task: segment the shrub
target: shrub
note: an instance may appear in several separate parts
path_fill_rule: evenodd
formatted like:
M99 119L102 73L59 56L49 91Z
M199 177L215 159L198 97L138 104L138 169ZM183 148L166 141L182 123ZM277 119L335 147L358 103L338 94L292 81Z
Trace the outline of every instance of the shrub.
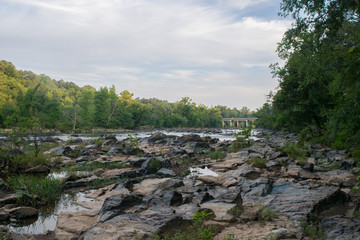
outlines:
M150 172L154 173L156 172L160 169L161 169L163 164L162 161L156 158L151 160L150 159L149 168Z
M238 206L236 206L232 208L227 211L227 213L228 213L236 217L238 217L243 213L243 209L242 209Z
M278 212L267 208L264 208L266 207L262 205L258 205L259 210L257 214L258 220L269 221L271 221L277 216Z
M356 164L359 165L360 161L360 147L356 149L351 152L352 157L353 157Z
M51 166L51 163L49 159L45 155L41 154L37 154L37 155L33 152L29 152L23 155L18 155L12 159L10 165L16 168L29 168L41 165Z
M103 143L103 142L101 139L97 141L96 144L96 148L99 150L101 150Z
M221 151L211 151L206 155L210 158L215 159L224 159L226 157L226 153L225 153Z
M133 149L137 149L139 145L139 138L135 136L135 137L130 134L128 134L130 142L130 148Z
M295 144L291 144L287 143L282 149L283 152L288 156L290 160L301 160L299 161L306 159L306 152L300 148Z
M250 163L255 167L261 168L265 168L266 166L266 160L262 158L258 157L253 157L249 160L249 164Z
M302 231L304 236L308 237L311 240L316 240L325 239L325 234L321 228L321 227L317 225L312 222L310 222L302 221L301 224Z
M61 195L62 190L64 186L64 182L60 179L56 179L53 177L40 178L33 176L24 175L14 176L15 177L8 178L8 183L12 186L13 190L17 193L18 197L18 201L20 204L36 206L43 205L51 204L59 200Z

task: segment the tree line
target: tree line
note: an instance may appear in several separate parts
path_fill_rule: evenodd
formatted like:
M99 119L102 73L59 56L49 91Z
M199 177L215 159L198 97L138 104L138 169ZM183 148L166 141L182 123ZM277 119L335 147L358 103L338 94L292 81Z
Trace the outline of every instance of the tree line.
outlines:
M310 138L333 146L337 148L354 148L360 145L360 4L358 0L348 0L344 1L332 0L282 0L280 15L285 17L290 16L294 19L293 27L286 31L277 50L279 57L286 63L282 66L276 63L271 65L274 75L279 81L279 85L276 91L268 94L268 101L256 112L259 118L258 125L269 128L281 129L299 132L305 138Z
M246 107L239 109L222 106L208 107L204 105L195 103L186 96L179 101L172 103L154 98L146 99L134 98L133 94L128 91L124 90L118 94L114 86L97 89L91 86L78 87L75 83L62 80L57 81L43 74L38 75L30 71L17 70L12 63L2 60L0 64L0 128L10 128L35 123L41 128L65 131L88 130L94 128L106 128L115 129L120 128L133 129L145 126L159 128L192 127L216 128L221 126L222 117L243 117L254 116L255 113Z

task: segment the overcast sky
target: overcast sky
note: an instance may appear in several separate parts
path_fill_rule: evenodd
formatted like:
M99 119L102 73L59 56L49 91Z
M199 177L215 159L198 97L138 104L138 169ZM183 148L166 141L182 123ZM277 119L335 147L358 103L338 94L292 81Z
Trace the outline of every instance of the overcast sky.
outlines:
M266 99L266 94L277 86L277 80L272 78L268 65L279 61L275 52L277 44L290 24L289 19L283 19L277 16L281 0L0 0L0 59L10 61L19 69L32 71L38 74L45 74L57 80L73 81L80 86L89 85L96 87L115 85L118 92L128 90L141 98L157 98L172 102L179 101L183 97L190 97L194 102L208 106L223 105L240 108L246 106L253 110L262 106Z

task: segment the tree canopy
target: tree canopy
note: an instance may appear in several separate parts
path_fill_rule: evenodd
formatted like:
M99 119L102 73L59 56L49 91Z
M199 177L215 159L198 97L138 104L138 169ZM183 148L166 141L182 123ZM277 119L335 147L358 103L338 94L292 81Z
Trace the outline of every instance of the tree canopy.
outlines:
M85 130L93 128L126 128L133 129L142 126L150 126L158 128L167 127L221 127L222 117L232 117L249 116L254 113L244 106L241 110L227 108L226 106L208 107L194 103L190 98L186 97L174 103L154 98L150 99L144 99L134 98L134 94L124 89L118 94L114 85L109 88L105 86L98 89L90 86L79 87L74 82L58 81L54 80L44 74L38 75L30 71L17 70L12 63L2 60L0 64L0 127L7 128L18 126L32 118L37 120L41 128L64 130Z
M274 76L278 78L279 84L277 91L269 97L269 101L258 111L259 124L268 127L302 132L309 137L319 137L338 148L350 147L360 145L360 68L360 2L356 0L339 1L333 0L282 0L280 15L285 17L290 16L295 20L293 27L286 31L277 49L279 57L285 61L284 67L277 64L271 64Z

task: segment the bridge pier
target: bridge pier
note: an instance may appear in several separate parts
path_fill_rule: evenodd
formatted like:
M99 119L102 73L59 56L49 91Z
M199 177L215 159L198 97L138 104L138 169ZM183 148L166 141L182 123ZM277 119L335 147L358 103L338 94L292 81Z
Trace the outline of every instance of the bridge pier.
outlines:
M228 122L230 127L234 127L238 128L243 127L248 127L250 124L251 122L252 124L258 119L256 118L223 118L222 121L222 125L224 129L226 126L226 122Z

